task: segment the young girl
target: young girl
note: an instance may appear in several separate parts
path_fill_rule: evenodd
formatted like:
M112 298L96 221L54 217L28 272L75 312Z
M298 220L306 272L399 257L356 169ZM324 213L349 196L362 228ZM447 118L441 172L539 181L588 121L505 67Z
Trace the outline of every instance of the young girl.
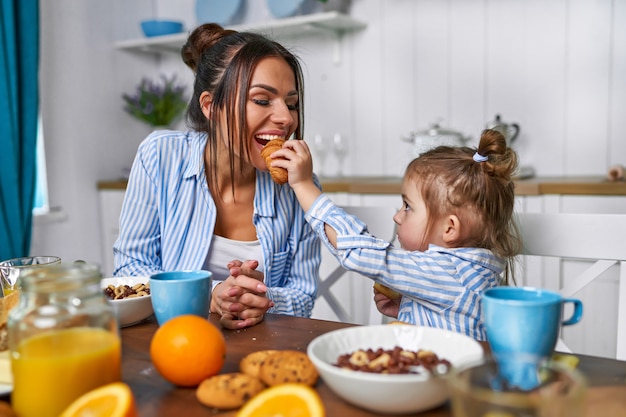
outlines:
M481 292L506 281L509 270L506 265L521 250L521 242L512 219L515 199L514 184L511 177L517 165L516 153L506 146L505 138L496 130L484 130L477 151L466 147L439 147L421 155L409 164L402 183L403 206L394 217L402 250L368 233L366 225L337 206L314 185L312 173L312 162L308 146L302 141L290 141L280 150L272 153L273 160L272 165L288 169L290 184L306 214L305 218L345 269L358 272L399 293L401 297L394 300L375 290L375 300L380 311L403 322L442 328L462 333L479 340L485 340L486 336L481 317Z

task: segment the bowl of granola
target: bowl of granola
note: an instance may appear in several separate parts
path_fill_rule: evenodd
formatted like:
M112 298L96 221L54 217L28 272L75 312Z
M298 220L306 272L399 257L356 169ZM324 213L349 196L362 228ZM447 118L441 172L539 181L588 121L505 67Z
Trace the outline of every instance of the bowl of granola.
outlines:
M337 330L318 336L308 345L307 354L316 367L325 384L342 399L360 407L377 413L392 414L415 413L441 406L449 397L447 383L449 371L455 367L461 367L481 360L484 354L482 346L472 338L448 330L404 324L384 324L382 325L356 326Z
M101 281L101 287L106 297L113 308L117 317L121 327L127 327L139 323L153 314L148 276L135 276L133 277L123 277L103 278Z

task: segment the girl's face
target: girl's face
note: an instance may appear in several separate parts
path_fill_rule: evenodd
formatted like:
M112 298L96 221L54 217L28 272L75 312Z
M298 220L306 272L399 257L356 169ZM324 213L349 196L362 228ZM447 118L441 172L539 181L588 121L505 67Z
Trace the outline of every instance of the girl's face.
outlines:
M259 62L252 75L246 108L247 129L250 135L247 139L250 152L251 164L258 169L268 171L265 162L260 153L265 144L271 140L279 138L288 139L296 129L298 125L298 93L296 89L295 76L292 69L282 58L274 57L268 57Z
M403 249L411 251L425 251L428 247L430 240L426 236L428 217L427 209L417 185L416 181L404 178L402 186L403 207L394 215L393 219L397 226L397 237L400 244Z

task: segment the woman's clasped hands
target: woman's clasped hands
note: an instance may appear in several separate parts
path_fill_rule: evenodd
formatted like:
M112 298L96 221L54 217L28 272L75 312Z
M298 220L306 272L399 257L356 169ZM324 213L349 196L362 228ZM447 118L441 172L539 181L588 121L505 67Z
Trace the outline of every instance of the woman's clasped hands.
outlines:
M214 287L211 302L211 311L221 315L220 324L224 327L230 329L239 329L252 326L262 322L265 313L275 304L266 297L267 287L263 282L264 274L256 269L259 264L257 260L249 260L245 261L233 260L228 265L230 276L225 280Z

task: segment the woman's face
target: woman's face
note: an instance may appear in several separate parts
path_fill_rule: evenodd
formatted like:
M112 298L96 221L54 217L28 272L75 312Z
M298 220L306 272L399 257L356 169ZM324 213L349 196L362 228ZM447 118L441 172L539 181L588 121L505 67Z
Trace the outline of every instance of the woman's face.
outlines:
M428 217L427 209L421 194L415 181L405 178L402 185L403 207L394 215L393 219L397 226L397 237L403 249L411 251L425 251L428 247L429 239L425 239L427 229Z
M247 139L250 152L251 164L258 169L268 171L265 162L260 153L265 144L271 140L279 138L288 139L299 125L298 114L299 99L293 70L282 58L274 57L268 57L259 62L252 75L246 106L246 118L249 135Z

